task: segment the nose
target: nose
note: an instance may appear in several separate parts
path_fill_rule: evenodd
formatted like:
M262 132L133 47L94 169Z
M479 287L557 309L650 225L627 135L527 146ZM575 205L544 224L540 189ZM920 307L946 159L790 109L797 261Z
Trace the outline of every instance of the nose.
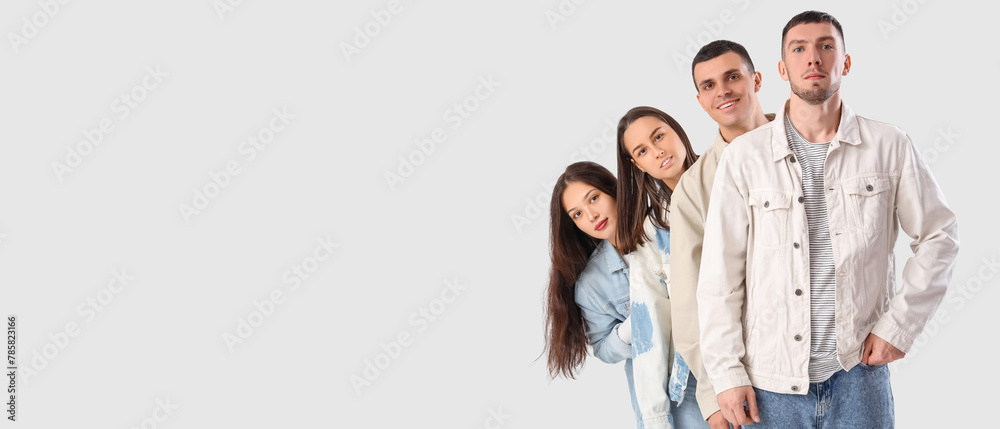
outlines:
M821 64L821 60L818 53L818 50L812 50L809 65L812 66L818 66Z
M589 217L591 221L596 221L599 217L599 213L595 210L591 209L588 209L588 217Z

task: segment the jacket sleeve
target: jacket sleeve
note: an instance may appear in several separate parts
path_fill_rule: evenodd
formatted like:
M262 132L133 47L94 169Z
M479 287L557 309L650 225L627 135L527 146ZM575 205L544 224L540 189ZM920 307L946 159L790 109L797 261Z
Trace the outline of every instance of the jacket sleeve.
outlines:
M872 333L882 338L902 351L907 352L932 316L943 299L952 276L959 246L957 219L946 203L944 196L926 164L920 157L911 141L907 138L902 157L902 167L896 193L896 210L901 229L913 239L910 246L915 254L907 260L902 272L902 286L889 303L889 307L872 329Z
M737 186L738 172L733 169L730 163L733 146L723 151L713 186L712 197L708 210L697 294L699 313L701 348L705 368L717 394L735 387L751 384L744 366L741 361L746 351L743 339L742 310L746 297L745 283L747 246L749 222L746 199Z
M592 347L594 356L606 363L617 363L631 357L631 346L622 341L617 333L618 325L623 322L605 308L610 303L601 303L590 291L589 285L578 285L578 295L576 301L582 311L583 317L586 323L586 335Z
M671 223L671 293L672 305L671 312L674 342L676 349L687 363L697 381L696 396L703 418L708 419L711 415L720 410L713 387L702 359L697 297L698 272L702 259L702 243L710 189L704 189L703 178L691 176L688 181L682 179L672 196Z
M629 280L631 308L633 360L633 376L637 405L642 417L641 427L649 429L658 428L669 428L670 399L668 389L669 373L672 363L673 350L671 346L671 304L664 278L661 255L655 240L641 244L632 255ZM655 229L648 220L644 226L649 237L655 237Z

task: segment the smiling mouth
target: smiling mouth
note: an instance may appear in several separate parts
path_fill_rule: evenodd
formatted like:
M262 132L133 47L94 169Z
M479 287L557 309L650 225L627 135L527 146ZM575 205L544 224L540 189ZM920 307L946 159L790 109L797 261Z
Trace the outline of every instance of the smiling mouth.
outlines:
M668 157L661 163L660 168L663 169L670 165L672 163L673 155L672 155Z
M608 222L608 218L605 218L605 219L598 223L595 228L596 231L602 231L606 227Z
M736 105L739 100L740 99L735 99L730 101L729 101L718 106L717 109L720 110L726 110Z

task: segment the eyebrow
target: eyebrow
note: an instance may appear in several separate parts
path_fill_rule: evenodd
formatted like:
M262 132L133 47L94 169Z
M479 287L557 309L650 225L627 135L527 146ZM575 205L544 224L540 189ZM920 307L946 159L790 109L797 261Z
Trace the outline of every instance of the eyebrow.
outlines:
M794 44L804 44L808 43L808 41L801 39L795 39L797 40L792 40L787 43L788 48ZM818 42L823 41L833 40L837 40L832 36L823 36L815 40Z
M596 191L598 190L596 188L592 188L585 194L583 200L585 201L590 198L590 195ZM578 208L574 206L565 212L569 215Z
M652 140L655 136L662 128L662 126L659 126L653 130L650 135L650 140Z
M731 74L740 72L741 71L737 68L733 68L728 70L721 74L724 76L730 75ZM714 80L715 79L711 77L701 81L699 84L699 87Z

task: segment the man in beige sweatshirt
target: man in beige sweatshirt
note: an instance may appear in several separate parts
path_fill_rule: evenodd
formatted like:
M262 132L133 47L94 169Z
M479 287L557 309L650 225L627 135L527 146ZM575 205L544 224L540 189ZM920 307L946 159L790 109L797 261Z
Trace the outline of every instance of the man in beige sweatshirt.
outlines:
M746 49L740 44L725 40L717 40L701 48L693 60L692 73L697 90L697 101L719 126L714 143L682 176L671 198L671 259L672 327L675 346L697 380L697 399L703 415L713 429L724 429L729 427L719 408L714 389L705 369L700 348L697 297L697 288L702 252L702 244L711 191L722 152L733 139L772 120L774 115L764 115L756 95L761 86L761 74L756 72Z

